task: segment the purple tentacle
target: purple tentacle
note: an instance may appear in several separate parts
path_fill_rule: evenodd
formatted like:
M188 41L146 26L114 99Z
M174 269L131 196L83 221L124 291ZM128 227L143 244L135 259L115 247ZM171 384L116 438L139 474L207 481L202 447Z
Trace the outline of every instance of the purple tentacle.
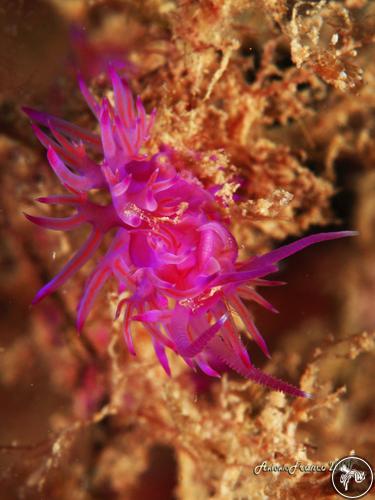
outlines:
M257 328L248 310L237 295L238 294L234 294L229 298L229 303L232 305L239 315L247 330L251 335L253 339L258 345L261 349L264 354L269 358L271 357L266 343L263 337Z
M277 271L278 269L276 265L266 264L268 265L257 266L255 269L246 271L238 271L223 273L213 282L213 286L234 284L238 284L252 280L252 279L262 277Z
M56 230L72 230L78 227L83 223L86 222L85 218L79 214L64 218L57 218L43 217L35 216L24 213L25 217L30 221L37 225L38 225L47 229Z
M77 142L82 141L88 144L95 149L100 148L100 138L96 135L78 126L64 120L55 117L46 113L40 112L24 106L23 110L29 117L33 121L47 127L51 124L58 130Z
M152 334L151 337L154 349L155 352L158 359L164 370L168 376L171 376L171 372L168 359L166 353L166 351L163 345L158 341L156 337Z
M252 365L250 367L244 366L240 358L236 357L233 351L229 350L220 339L214 339L210 345L210 350L212 350L213 354L229 367L244 377L275 390L287 393L293 396L305 397L311 397L311 395L292 385L276 378L263 372Z
M77 330L81 332L95 300L98 294L111 274L111 270L110 267L104 265L96 268L89 278L85 286L84 292L82 296L78 306L77 319Z
M55 291L83 266L92 256L102 241L102 234L98 231L93 231L86 242L76 254L51 281L38 292L32 302L32 304L35 304L47 296Z
M80 89L81 92L86 102L94 115L97 119L99 119L100 111L100 107L99 103L95 100L85 83L81 75L78 76L78 81Z
M250 300L255 302L271 312L278 314L280 312L269 302L254 290L250 288L244 288L244 287L238 289L238 295L239 295L247 300Z
M82 202L82 198L79 197L74 195L49 195L51 196L47 196L36 198L36 202L37 201L41 203L56 205L54 204L73 205L78 205Z
M278 262L314 244L319 243L324 241L328 241L345 237L354 236L359 233L355 231L341 231L337 232L331 232L314 234L298 240L290 244L281 247L261 256L255 257L241 267L244 269L251 269L252 267L267 266Z
M217 333L228 319L228 315L224 314L220 319L202 333L194 340L190 341L187 335L187 331L180 327L177 321L172 320L171 329L170 329L173 334L173 338L175 341L178 353L185 358L190 358L194 357L200 353Z
M136 354L132 337L130 323L131 325L131 317L134 305L127 303L125 309L123 327L123 334L124 340L130 353L135 356Z
M93 187L93 183L91 179L83 176L79 176L73 173L68 169L60 158L51 146L49 146L47 156L50 164L52 168L63 184L69 189L75 192L78 191L85 192L89 190Z
M209 365L202 355L198 355L194 359L199 368L207 375L211 377L220 378L221 378L221 375Z
M111 78L114 91L115 104L116 110L123 124L126 128L130 128L135 118L135 113L133 99L132 95L128 86L120 79L119 75L115 72L113 68L110 68L109 70Z

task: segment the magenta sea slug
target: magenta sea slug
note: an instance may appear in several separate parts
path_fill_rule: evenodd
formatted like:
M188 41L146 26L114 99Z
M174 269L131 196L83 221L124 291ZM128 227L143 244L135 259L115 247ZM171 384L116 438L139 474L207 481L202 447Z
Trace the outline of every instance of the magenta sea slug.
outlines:
M119 300L116 316L122 316L124 339L130 352L135 354L131 331L133 322L141 322L150 335L156 355L165 371L170 374L166 349L174 350L192 369L198 367L209 376L218 377L222 366L235 370L242 376L272 388L297 396L309 396L302 390L261 371L254 366L237 330L233 316L234 312L239 316L247 333L258 345L265 355L269 356L267 346L243 300L256 302L270 310L275 310L257 291L258 287L276 285L280 283L264 279L278 270L277 262L313 244L356 234L350 231L322 233L309 236L265 254L241 262L238 258L238 247L222 216L215 196L193 176L177 170L174 164L172 151L163 145L155 156L148 157L139 152L149 137L155 116L154 110L148 117L140 99L133 100L130 90L114 70L109 69L114 93L113 105L106 97L99 103L90 93L84 82L80 80L81 92L99 123L100 135L91 132L52 116L29 109L24 109L32 121L35 134L48 151L47 158L53 170L69 193L38 198L40 203L68 205L76 212L67 218L51 218L26 215L29 220L47 229L68 231L89 223L91 232L86 242L57 275L36 294L34 304L55 291L80 269L95 254L109 229L116 228L112 243L87 280L77 311L77 329L81 330L99 292L109 278L117 280L119 294L126 292L126 299ZM90 190L106 190L110 200L106 206L93 202L89 195Z

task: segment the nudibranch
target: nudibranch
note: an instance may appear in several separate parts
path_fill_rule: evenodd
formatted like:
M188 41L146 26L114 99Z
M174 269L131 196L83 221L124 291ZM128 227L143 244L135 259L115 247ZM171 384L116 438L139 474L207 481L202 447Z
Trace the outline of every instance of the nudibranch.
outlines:
M252 362L237 327L239 318L246 333L269 358L269 352L265 341L255 324L246 302L253 301L270 310L275 310L258 292L258 287L279 285L265 278L277 271L279 261L315 243L353 235L351 231L321 233L306 237L263 255L240 261L238 255L238 246L219 208L214 189L207 189L193 174L189 175L174 166L172 150L163 145L155 155L141 154L141 148L149 138L155 117L155 110L148 116L140 98L134 99L126 82L111 68L109 73L113 88L113 99L103 98L99 103L90 92L83 80L79 80L81 92L98 122L100 134L94 133L50 115L26 108L36 136L46 149L48 162L68 193L38 198L41 203L67 205L75 211L72 216L61 218L26 216L31 222L48 229L67 231L89 224L91 231L85 243L56 276L37 293L33 303L37 303L60 287L92 258L109 230L114 229L112 242L87 279L77 312L77 329L81 331L98 294L107 280L115 279L118 285L119 298L116 316L123 318L123 336L129 351L135 355L133 340L135 322L141 322L151 338L156 355L165 371L170 374L167 349L174 351L193 369L198 368L211 377L219 377L222 369L233 369L242 376L269 387L296 396L310 396L302 390L261 371ZM106 205L93 202L89 192L94 190L107 191L109 201Z

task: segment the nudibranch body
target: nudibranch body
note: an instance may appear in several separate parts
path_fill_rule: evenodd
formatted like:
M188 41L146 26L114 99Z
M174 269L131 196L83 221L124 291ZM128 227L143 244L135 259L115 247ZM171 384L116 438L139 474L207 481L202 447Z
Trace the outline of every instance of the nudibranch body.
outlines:
M264 279L278 270L278 262L312 244L352 235L351 231L314 234L265 254L241 262L238 258L238 246L223 217L213 189L207 189L193 176L176 169L173 160L173 151L164 145L153 157L139 153L149 137L156 112L148 116L140 99L134 101L129 88L114 70L110 69L113 91L113 104L106 97L99 103L80 79L81 92L99 123L100 136L52 116L29 109L24 109L31 119L36 136L46 148L49 163L68 193L38 198L41 203L68 205L76 212L67 218L50 218L27 215L29 220L47 229L68 231L89 223L91 231L87 241L55 277L36 294L34 304L57 290L93 256L109 230L116 228L112 243L87 280L77 313L77 329L81 330L99 292L108 279L113 278L118 282L119 295L126 291L126 298L119 300L116 316L123 318L123 335L129 351L135 355L132 333L133 322L141 322L150 335L156 355L166 372L170 374L167 349L174 351L192 368L198 367L207 375L218 377L222 366L233 369L241 375L271 388L297 396L309 396L302 390L261 371L253 365L236 326L234 313L240 318L247 333L258 345L265 355L269 356L266 342L256 327L252 315L244 301L255 301L271 311L276 311L257 291L258 287L276 285L280 283ZM106 206L93 202L89 194L94 189L108 192L110 201Z

